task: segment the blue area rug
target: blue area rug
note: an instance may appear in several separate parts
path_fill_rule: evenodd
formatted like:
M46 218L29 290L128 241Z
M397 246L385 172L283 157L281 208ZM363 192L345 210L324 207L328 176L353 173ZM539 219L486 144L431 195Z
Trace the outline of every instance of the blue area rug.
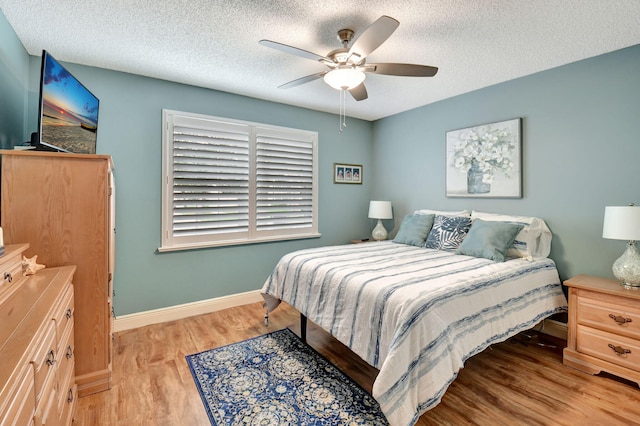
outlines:
M384 425L388 424L375 399L308 345L304 343L288 328L241 342L191 355L186 358L212 424L217 425Z

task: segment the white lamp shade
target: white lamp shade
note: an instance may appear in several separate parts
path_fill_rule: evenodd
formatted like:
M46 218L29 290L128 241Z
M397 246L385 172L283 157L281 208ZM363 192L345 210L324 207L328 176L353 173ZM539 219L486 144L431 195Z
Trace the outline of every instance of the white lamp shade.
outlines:
M640 240L640 206L606 206L605 211L602 238L632 241L636 241Z
M365 80L365 73L350 67L348 68L336 68L324 75L324 81L333 88L339 90L349 90L358 86Z
M370 201L368 216L369 218L378 219L393 219L392 210L392 206L390 201Z

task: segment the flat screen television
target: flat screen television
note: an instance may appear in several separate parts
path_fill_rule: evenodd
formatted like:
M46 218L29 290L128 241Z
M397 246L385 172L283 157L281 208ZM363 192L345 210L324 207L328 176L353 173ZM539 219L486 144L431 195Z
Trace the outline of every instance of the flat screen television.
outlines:
M75 153L95 153L98 123L99 99L95 96L76 78L47 52L43 50L41 72L39 114L38 121L38 134L36 138L36 149L68 152Z

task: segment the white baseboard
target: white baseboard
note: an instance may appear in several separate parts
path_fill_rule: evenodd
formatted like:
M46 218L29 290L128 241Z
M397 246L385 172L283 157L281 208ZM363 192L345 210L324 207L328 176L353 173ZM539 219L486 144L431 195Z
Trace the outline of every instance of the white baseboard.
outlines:
M187 317L209 313L224 309L262 301L264 300L259 290L241 293L179 305L136 313L119 316L114 320L114 332L128 330L148 325L181 319Z
M543 322L541 332L561 339L567 340L568 329L566 323L561 322L549 319L545 319Z

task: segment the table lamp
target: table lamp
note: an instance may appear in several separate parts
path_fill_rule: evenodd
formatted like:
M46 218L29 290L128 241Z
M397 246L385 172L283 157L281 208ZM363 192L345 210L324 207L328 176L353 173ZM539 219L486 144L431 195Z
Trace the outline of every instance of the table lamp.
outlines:
M612 267L613 274L621 283L625 288L636 289L640 289L640 254L636 245L636 241L640 239L640 206L635 206L632 204L628 206L606 206L605 211L603 229L603 238L611 239L626 240L628 241L626 250L614 263Z
M374 219L378 219L377 225L375 227L372 232L372 238L377 241L384 240L386 239L388 234L387 231L383 225L381 219L392 219L392 206L390 201L370 201L368 217Z

